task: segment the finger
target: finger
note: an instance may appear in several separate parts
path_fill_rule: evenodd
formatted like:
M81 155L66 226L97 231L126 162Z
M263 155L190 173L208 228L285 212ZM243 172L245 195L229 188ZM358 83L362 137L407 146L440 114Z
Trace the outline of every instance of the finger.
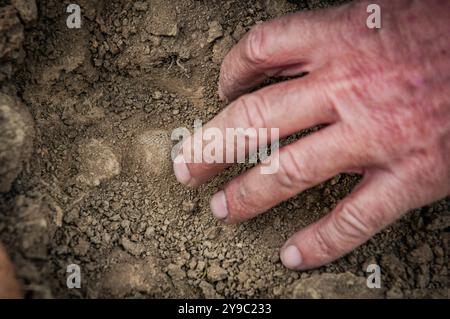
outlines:
M291 75L314 71L329 59L330 52L327 48L332 47L334 56L338 55L342 45L335 37L344 17L345 7L326 10L308 12L301 12L289 15L255 26L226 56L221 67L219 82L219 94L222 99L232 100L254 87L269 77L277 75Z
M3 246L0 244L0 299L22 298L21 290L17 281L15 277L13 265L9 259Z
M211 212L218 218L228 223L233 223L252 218L281 202L340 173L362 165L363 163L358 146L347 147L351 141L344 133L340 124L334 124L282 148L277 152L270 156L268 160L232 180L220 191L211 198ZM262 174L262 167L269 165L274 169L268 174Z
M275 138L288 136L303 129L315 126L319 124L327 124L337 122L337 116L334 110L333 103L326 92L326 85L322 85L319 76L306 78L295 79L270 86L248 95L242 97L234 102L205 126L202 132L198 132L189 140L184 143L183 147L184 161L179 161L174 163L175 174L180 182L193 186L201 184L230 165L226 157L227 154L238 154L237 143L227 135L227 128L255 129L255 135L251 136L249 134L244 155L253 154L256 150L254 146L267 145ZM222 151L223 155L221 163L203 158L194 163L194 140L200 149L200 155L204 154L204 149L214 144L215 148ZM213 128L221 132L221 138L210 142L201 139L209 129ZM264 136L258 133L270 132L274 128L278 129L279 136L273 136L269 133ZM267 130L259 132L260 127Z
M385 171L378 171L366 175L355 191L338 204L336 208L329 214L313 224L298 232L288 240L282 249L280 256L283 263L287 268L300 270L314 268L328 263L344 255L362 244L379 231L397 219L409 209L407 196L404 196L404 188L402 183L390 173Z

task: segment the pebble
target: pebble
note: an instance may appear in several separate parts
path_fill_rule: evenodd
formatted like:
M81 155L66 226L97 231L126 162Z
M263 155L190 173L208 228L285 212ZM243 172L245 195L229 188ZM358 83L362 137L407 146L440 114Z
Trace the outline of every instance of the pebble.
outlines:
M122 247L129 253L132 255L136 256L140 256L144 251L145 250L143 246L143 245L130 241L127 237L123 236L121 240Z
M213 21L209 23L208 37L207 40L208 43L211 43L217 39L223 36L223 31L222 27L219 23L218 21Z
M227 271L219 266L220 265L212 264L207 270L207 277L211 282L215 282L223 280L227 278Z

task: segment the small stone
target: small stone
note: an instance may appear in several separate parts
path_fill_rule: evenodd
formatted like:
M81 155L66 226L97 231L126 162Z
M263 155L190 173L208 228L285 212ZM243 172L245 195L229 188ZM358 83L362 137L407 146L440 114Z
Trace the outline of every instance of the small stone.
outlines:
M91 186L98 186L103 181L111 179L120 174L121 168L119 158L114 153L111 148L102 141L97 139L90 139L80 144L78 148L79 162L79 175L75 178L79 183Z
M246 32L245 28L242 25L238 24L235 29L232 35L233 39L236 41L238 41L243 37Z
M223 36L223 31L222 27L219 23L218 21L213 21L209 23L208 37L207 40L208 43L211 43L217 39Z
M121 240L122 247L129 253L132 255L136 256L140 256L144 251L145 250L143 246L143 245L130 241L127 237L123 236Z
M386 298L391 299L403 299L404 297L404 295L401 289L398 285L394 285L393 287L386 292Z
M64 222L69 224L71 223L75 223L79 218L79 211L77 209L73 209L67 213L64 217Z
M177 280L181 280L185 278L186 278L186 273L182 270L180 266L175 264L170 264L167 268L168 273L171 278Z
M392 254L388 254L382 256L380 264L381 264L381 268L387 272L388 273L396 277L398 277L406 279L406 270L405 265L396 255ZM366 269L367 267L363 268Z
M217 64L221 64L223 60L235 43L232 37L230 36L225 36L224 38L218 41L214 44L213 48L212 61Z
M150 0L149 10L146 15L145 24L145 30L149 33L153 35L160 36L177 36L178 32L177 15L176 5L175 2L168 1L162 0Z
M147 228L145 232L145 236L148 240L149 239L153 238L155 234L155 230L153 226L152 228L151 226Z
M249 279L249 278L248 274L244 271L241 271L238 275L237 277L240 283L243 284Z
M197 203L191 200L184 200L182 203L182 210L187 213L191 213L194 212L197 206Z
M187 273L187 277L191 279L196 279L197 277L197 272L194 270L188 270Z
M433 253L429 245L427 244L423 244L411 252L409 256L408 257L409 261L416 264L423 264L430 263L433 259Z
M209 283L205 281L201 281L199 285L199 287L202 291L203 294L206 299L213 299L218 298L218 296L214 288L214 286Z
M148 6L147 2L140 1L136 1L133 5L134 9L139 12L140 10L140 12L145 11L147 11L148 7Z
M227 271L219 266L219 265L214 264L207 269L207 277L211 282L215 282L223 280L227 278Z
M203 261L198 261L197 266L197 270L200 272L204 271L205 267L206 267L206 263Z
M74 253L79 256L85 256L87 253L90 247L90 243L84 239L82 237L78 242L78 243L74 248Z
M160 91L155 91L152 96L152 98L156 100L160 100L163 96L162 92Z
M52 204L54 210L53 221L56 225L57 227L61 227L63 223L64 216L64 212L60 206L55 203Z
M28 23L33 21L37 19L38 14L37 13L37 8L36 1L34 0L11 0L11 4L16 8L20 15L20 16L24 22Z
M221 227L218 227L214 226L210 228L206 231L207 237L208 239L212 240L216 239L219 235L221 231Z

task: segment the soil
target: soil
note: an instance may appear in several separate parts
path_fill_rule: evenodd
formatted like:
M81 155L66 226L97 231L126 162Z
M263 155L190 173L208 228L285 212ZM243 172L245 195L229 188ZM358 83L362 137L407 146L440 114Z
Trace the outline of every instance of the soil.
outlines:
M290 12L334 5L342 1L228 0L129 1L125 0L99 1L77 0L82 9L82 28L69 30L66 25L68 1L0 0L0 192L0 240L6 247L15 265L18 278L28 298L178 297L195 298L233 297L252 298L348 297L393 298L448 297L448 258L450 215L450 198L413 211L346 257L319 269L302 272L288 271L279 261L279 248L290 235L328 213L358 182L358 176L342 175L303 193L256 219L235 226L226 226L213 218L208 205L210 197L228 179L244 170L246 166L236 166L199 189L189 189L177 183L171 170L170 149L175 142L170 139L170 132L177 127L192 128L195 118L206 122L226 106L218 100L216 92L221 59L253 24ZM382 289L369 290L366 285L366 265L378 263L382 271ZM82 276L81 289L68 289L66 268L71 264L79 264Z

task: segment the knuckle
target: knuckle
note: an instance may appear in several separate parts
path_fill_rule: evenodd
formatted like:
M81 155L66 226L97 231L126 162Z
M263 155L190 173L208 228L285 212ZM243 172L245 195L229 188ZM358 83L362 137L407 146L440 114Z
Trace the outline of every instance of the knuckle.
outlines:
M317 246L317 254L324 260L332 260L337 255L339 247L336 244L335 239L329 234L324 227L319 227L314 233L314 240Z
M266 128L266 103L263 97L260 94L254 93L243 96L239 99L235 106L236 113L238 113L238 118L241 117L248 126L252 128Z
M336 232L336 236L348 242L357 243L374 232L373 230L378 228L377 214L372 216L376 218L362 218L363 212L356 204L349 200L344 200L337 209L332 218L332 224Z
M229 210L231 215L230 217L231 221L236 221L245 220L250 213L255 209L254 204L250 195L247 189L244 184L240 184L233 187L229 187L226 192L229 194L228 199Z
M248 34L247 40L246 40L244 48L244 54L245 56L251 64L260 65L265 63L268 59L266 48L264 44L264 25L255 25Z
M288 147L282 154L279 161L279 171L276 175L277 181L279 185L288 189L297 188L301 185L305 185L307 186L314 185L315 183L314 173L305 166L300 163L295 157L295 156Z

